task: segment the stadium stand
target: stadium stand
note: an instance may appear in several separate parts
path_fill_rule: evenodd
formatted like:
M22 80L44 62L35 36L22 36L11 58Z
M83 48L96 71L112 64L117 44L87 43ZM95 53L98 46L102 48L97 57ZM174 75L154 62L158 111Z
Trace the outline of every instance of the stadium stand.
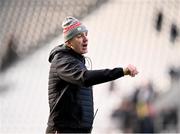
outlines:
M64 0L66 1L58 0L9 0L3 1L5 0L0 0L1 9L0 10L0 24L1 28L0 35L0 45L2 49L0 51L0 66L5 55L4 53L8 46L6 41L11 35L16 40L14 50L17 54L17 55L21 57L43 45L43 44L61 33L62 29L61 28L61 23L65 16L71 15L80 18L78 19L82 18L91 12L101 4L107 1L105 0Z

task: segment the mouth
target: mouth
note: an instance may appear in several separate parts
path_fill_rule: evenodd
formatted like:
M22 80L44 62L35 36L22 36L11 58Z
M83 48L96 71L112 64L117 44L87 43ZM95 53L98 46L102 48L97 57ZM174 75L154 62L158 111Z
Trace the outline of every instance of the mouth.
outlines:
M84 44L82 45L84 49L85 48L87 47L87 44Z

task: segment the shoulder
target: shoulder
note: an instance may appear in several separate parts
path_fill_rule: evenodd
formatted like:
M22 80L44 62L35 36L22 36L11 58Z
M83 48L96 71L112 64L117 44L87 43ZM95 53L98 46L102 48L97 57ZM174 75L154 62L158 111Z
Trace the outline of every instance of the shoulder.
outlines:
M53 62L51 63L58 65L62 65L65 64L63 65L72 64L78 64L79 62L79 60L70 54L66 53L61 53L57 54Z

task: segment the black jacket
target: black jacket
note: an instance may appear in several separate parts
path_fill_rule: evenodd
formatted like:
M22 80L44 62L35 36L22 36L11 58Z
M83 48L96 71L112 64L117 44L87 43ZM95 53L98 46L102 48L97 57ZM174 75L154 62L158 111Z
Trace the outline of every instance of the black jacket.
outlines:
M48 127L52 129L60 130L64 128L91 128L93 123L94 110L93 105L93 96L92 85L98 84L113 80L124 76L122 68L115 68L111 70L110 69L98 70L87 70L85 63L85 57L75 52L71 49L64 45L61 45L54 48L51 52L49 57L49 61L51 64L49 75L49 81L48 92L50 111L51 111L61 93L64 88L68 85L67 89L62 96L52 113L49 117L48 123Z

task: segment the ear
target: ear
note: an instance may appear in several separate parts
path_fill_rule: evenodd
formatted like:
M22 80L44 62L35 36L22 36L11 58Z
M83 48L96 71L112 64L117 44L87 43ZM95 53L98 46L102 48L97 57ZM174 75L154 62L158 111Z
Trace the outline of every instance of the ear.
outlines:
M70 40L66 42L66 45L71 48L73 49L73 47L71 41Z
M71 42L70 41L66 41L65 43L69 48L71 46Z

